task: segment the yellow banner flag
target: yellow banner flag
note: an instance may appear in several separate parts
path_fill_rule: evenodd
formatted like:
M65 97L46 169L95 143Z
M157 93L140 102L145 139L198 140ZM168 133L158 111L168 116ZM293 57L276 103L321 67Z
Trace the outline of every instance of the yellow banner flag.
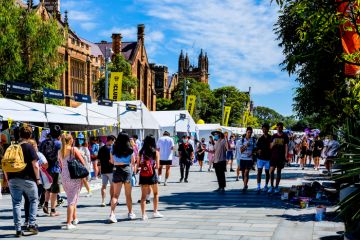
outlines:
M110 132L110 134L112 134L113 128L112 126L109 126Z
M122 89L122 84L123 72L111 72L111 75L109 83L109 99L115 101L121 101Z
M8 125L10 129L11 127L11 126L13 122L13 120L9 118L8 119Z
M194 112L195 106L196 96L194 95L188 95L187 99L186 108L186 109L190 114L192 116Z
M43 128L42 127L38 127L39 136L41 139L42 134L42 130Z
M224 126L228 126L229 116L230 118L231 107L229 106L225 106L224 109L224 118L223 120Z
M93 134L95 138L97 135L97 131L95 130L93 130Z
M249 114L249 111L247 111L244 113L243 122L243 126L246 127L248 122L250 112Z
M78 135L78 131L75 131L75 136L77 139Z
M102 134L105 135L106 135L106 130L104 126L102 129Z
M84 136L86 140L87 137L87 131L84 131Z

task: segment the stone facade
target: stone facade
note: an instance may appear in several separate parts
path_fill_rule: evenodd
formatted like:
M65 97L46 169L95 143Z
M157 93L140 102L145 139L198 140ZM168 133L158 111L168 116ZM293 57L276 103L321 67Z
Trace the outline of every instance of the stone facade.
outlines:
M209 76L209 64L208 60L207 53L204 54L202 48L198 58L198 66L196 67L190 64L190 62L187 52L185 58L182 50L179 57L178 66L178 73L179 79L190 78L196 79L197 81L202 82L208 84Z

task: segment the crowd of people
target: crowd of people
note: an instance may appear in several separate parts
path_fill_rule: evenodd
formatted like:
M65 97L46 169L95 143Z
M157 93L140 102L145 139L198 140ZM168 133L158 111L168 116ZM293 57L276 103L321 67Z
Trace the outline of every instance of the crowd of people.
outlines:
M303 170L313 162L314 169L319 170L320 166L320 158L326 158L325 165L329 174L340 145L333 135L323 140L316 134L306 134L297 137L284 132L284 125L280 121L277 125L277 133L269 135L270 125L262 124L263 135L255 137L252 128L248 127L245 134L241 136L231 135L221 129L212 132L207 143L204 137L199 141L190 136L185 135L176 143L166 130L157 141L153 135L148 135L141 142L136 135L130 136L122 131L118 136L108 135L104 144L97 138L90 138L90 145L82 133L75 136L68 134L62 134L60 127L56 125L52 127L47 137L40 142L36 142L33 137L32 128L28 126L21 127L19 132L20 140L18 145L12 145L11 149L0 155L4 155L2 162L9 161L9 153L15 154L19 159L23 159L23 163L14 167L15 171L2 171L2 176L8 183L11 195L16 236L22 236L24 228L34 234L38 234L38 227L36 223L37 210L41 209L52 218L60 215L56 209L61 201L59 194L62 186L67 198L67 212L65 229L74 229L79 222L77 215L77 206L80 192L83 186L87 189L87 197L93 196L88 181L102 179L100 207L110 206L109 223L117 223L116 210L121 190L124 189L129 220L137 218L133 210L132 189L138 173L141 192L140 204L141 220L147 221L146 204L150 203L150 195L153 194L153 218L160 218L165 217L158 211L159 197L159 182L167 187L171 169L175 155L179 161L180 177L179 182L189 183L189 175L191 166L197 161L201 173L205 167L204 162L208 163L207 172L215 172L217 178L218 188L214 191L222 193L226 190L226 171L234 172L236 181L240 181L240 174L243 182L242 192L246 193L248 189L250 171L257 169L257 192L278 193L283 168L292 163L298 163ZM92 175L80 178L73 178L68 166L77 161ZM24 197L25 222L21 220L21 204ZM109 185L110 203L106 204L107 189ZM260 187L264 168L265 174L265 184ZM15 151L17 146L21 151Z

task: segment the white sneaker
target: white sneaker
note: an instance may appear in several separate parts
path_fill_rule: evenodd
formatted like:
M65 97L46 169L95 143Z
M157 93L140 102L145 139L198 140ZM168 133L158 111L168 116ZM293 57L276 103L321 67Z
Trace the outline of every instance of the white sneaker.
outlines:
M273 187L270 187L268 191L268 193L273 193Z
M279 193L280 191L279 187L275 187L274 193Z
M153 217L156 218L162 218L165 216L163 215L157 211L153 213Z
M161 183L161 176L158 176L158 183Z
M143 215L141 219L143 221L144 221L148 220L148 216L147 215Z
M116 216L113 214L112 213L109 217L109 222L112 223L116 223L117 221Z
M87 193L85 197L91 197L92 195L92 193L90 192L88 193Z
M76 228L76 226L72 224L67 224L62 228L66 230L71 230Z
M128 213L128 219L132 220L136 218L136 215L133 213Z
M106 207L106 203L104 202L102 202L100 206L102 207Z
M74 219L72 222L73 225L77 225L79 222L79 220L78 219Z

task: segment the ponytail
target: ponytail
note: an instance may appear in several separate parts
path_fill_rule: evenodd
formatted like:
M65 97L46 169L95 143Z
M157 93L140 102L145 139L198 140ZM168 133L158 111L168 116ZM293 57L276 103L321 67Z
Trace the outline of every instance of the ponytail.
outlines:
M62 159L64 159L66 152L66 148L68 144L69 146L69 144L72 139L72 135L70 134L62 134L61 137L61 142L62 146L60 152L61 150L61 155Z

